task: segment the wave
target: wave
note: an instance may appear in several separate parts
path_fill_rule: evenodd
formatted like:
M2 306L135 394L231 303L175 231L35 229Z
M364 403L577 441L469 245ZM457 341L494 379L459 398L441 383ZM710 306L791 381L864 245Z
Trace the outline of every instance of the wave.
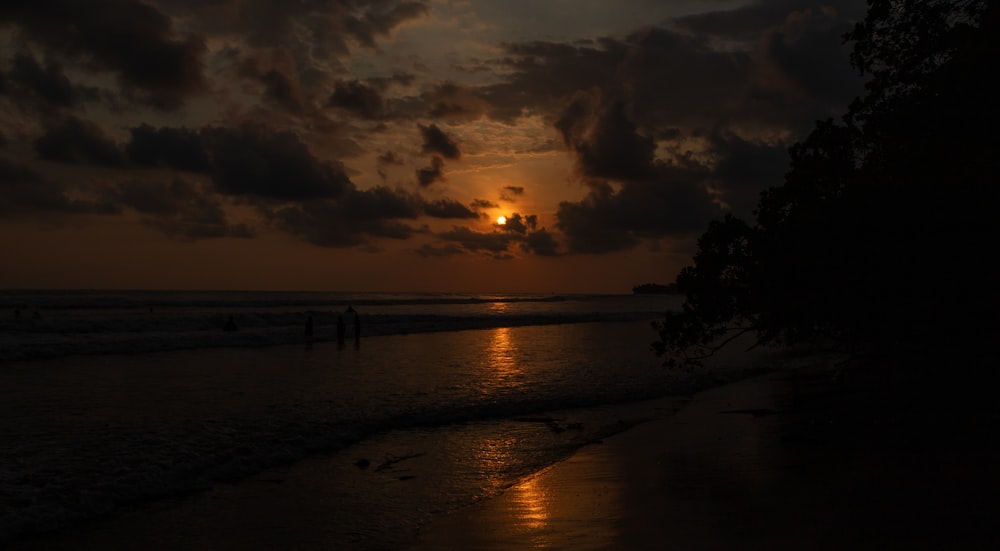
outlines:
M470 423L530 421L543 413L542 421L552 422L551 413L631 403L671 395L685 394L724 382L716 375L663 380L661 384L644 384L615 390L608 386L579 396L509 397L507 401L469 403L412 405L375 416L364 407L350 412L330 404L286 404L271 408L266 415L215 418L137 425L126 421L81 427L73 431L15 432L7 436L0 458L18 466L18 476L0 480L0 488L11 507L0 518L0 543L30 534L50 532L80 521L99 517L136 503L205 490L220 482L234 482L265 469L289 464L313 454L335 452L380 433L412 429L437 429ZM557 440L533 469L540 469L572 450L625 429L644 419L615 416L589 424ZM734 373L737 378L750 373ZM112 458L106 450L115 450Z
M88 291L0 291L0 305L13 310L13 314L0 319L0 363L79 355L108 354L135 354L173 350L236 346L245 347L328 341L335 338L337 319L349 305L361 312L364 337L473 329L594 322L652 320L674 306L670 298L621 295L485 295L285 292L132 291L128 292ZM239 330L222 331L231 317ZM314 329L311 338L304 333L309 318ZM346 316L344 321L351 325L354 318Z
M336 339L337 312L246 312L232 317L239 330L223 331L230 316L223 314L184 316L128 316L124 317L8 320L0 322L0 362L23 361L79 355L110 354L135 354L199 348L272 346L309 342L328 342ZM635 312L531 313L484 316L418 314L374 314L363 316L363 338L393 335L536 325L653 320L661 313L657 311ZM304 329L310 316L313 320L313 336L307 336Z

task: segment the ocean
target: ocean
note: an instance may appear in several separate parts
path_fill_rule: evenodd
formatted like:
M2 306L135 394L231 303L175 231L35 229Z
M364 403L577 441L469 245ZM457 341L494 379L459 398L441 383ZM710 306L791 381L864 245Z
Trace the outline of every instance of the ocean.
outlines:
M695 373L667 370L651 350L652 322L682 303L672 295L397 294L296 292L34 291L0 292L0 433L0 543L17 541L118 514L134 506L207 493L221 486L306 461L326 461L337 467L329 479L338 488L327 540L350 549L399 549L435 517L490 497L585 446L659 414L635 405L666 396L676 396L750 372L742 364L721 362ZM347 324L344 343L337 342L337 317ZM355 339L351 308L360 316L361 334ZM224 330L231 319L236 330Z

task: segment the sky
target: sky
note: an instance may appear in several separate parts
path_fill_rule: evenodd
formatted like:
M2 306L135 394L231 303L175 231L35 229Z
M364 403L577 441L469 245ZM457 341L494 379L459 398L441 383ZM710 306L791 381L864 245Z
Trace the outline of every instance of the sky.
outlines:
M669 283L696 253L698 235L727 212L750 219L761 190L781 184L788 167L787 147L806 136L817 120L839 116L863 89L863 80L850 66L842 35L865 15L865 0L130 0L25 2L9 0L0 5L0 288L201 289L440 292L628 293L636 283Z

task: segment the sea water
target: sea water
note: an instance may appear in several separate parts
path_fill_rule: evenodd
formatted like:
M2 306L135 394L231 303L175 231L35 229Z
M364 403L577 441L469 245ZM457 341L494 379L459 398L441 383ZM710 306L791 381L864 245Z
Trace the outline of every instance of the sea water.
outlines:
M649 323L680 304L678 296L588 295L478 295L156 292L9 292L0 293L0 303L10 315L0 326L0 440L0 542L49 531L114 513L137 503L200 492L273 468L340 454L339 464L351 467L333 483L339 488L330 538L356 548L392 548L405 542L417 527L438 515L492 495L587 444L639 422L627 405L651 398L687 393L702 383L685 374L665 370L648 346L655 337ZM343 317L348 327L345 343L335 341L336 318ZM355 340L349 307L360 314L361 336ZM306 319L313 318L312 337L305 335ZM231 316L239 330L222 330Z

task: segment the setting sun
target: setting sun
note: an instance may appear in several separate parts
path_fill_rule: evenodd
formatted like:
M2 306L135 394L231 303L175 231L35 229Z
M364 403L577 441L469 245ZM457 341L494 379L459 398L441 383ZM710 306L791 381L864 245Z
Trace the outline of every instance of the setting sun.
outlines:
M505 216L499 216L496 221L496 223L499 225L505 225L507 220Z

